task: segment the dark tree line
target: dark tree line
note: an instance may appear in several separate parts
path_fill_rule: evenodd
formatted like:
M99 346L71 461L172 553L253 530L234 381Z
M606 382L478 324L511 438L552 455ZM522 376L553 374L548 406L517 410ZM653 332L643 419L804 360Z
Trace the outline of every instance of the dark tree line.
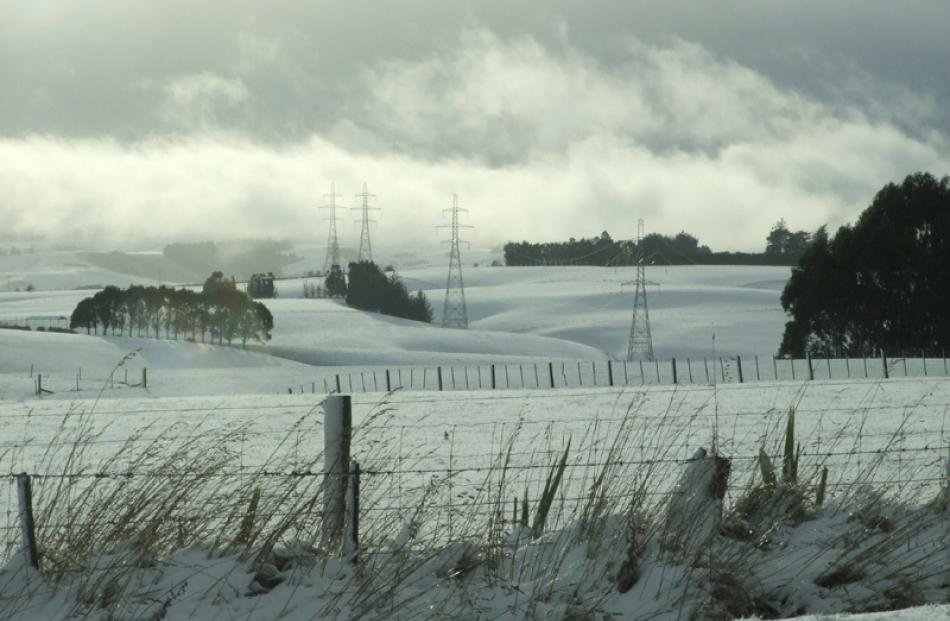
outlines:
M672 236L653 233L644 236L639 245L634 240L614 240L605 230L600 236L587 239L570 239L566 242L533 243L525 241L507 243L504 247L505 265L512 266L554 265L577 265L610 266L634 264L640 253L650 265L794 265L802 255L810 242L810 234L804 231L793 232L787 229L785 222L781 220L772 229L767 237L765 253L715 252L706 245L701 245L697 238L684 231Z
M156 287L131 286L125 290L111 285L79 302L73 312L70 321L70 329L84 329L89 333L112 334L160 338L163 329L166 337L177 339L182 336L203 342L208 339L230 344L238 337L245 346L248 340L267 341L273 328L273 318L266 306L238 290L233 279L225 279L220 272L215 272L205 283L201 292L185 289L176 289L164 286Z
M950 345L950 178L937 179L928 173L916 173L905 178L899 185L891 183L884 187L854 225L842 226L831 238L822 227L815 236L782 293L782 305L792 318L786 325L779 354L798 357L808 354L826 356L867 356L882 352L908 352L938 354Z
M250 297L255 299L272 298L277 297L277 293L275 283L275 276L271 271L265 274L261 273L254 273L248 281L247 292Z
M428 323L432 322L432 309L424 293L420 290L412 295L395 272L388 276L373 262L366 261L349 263L348 278L344 278L338 266L333 267L326 279L325 286L329 294L345 296L346 303L355 308Z

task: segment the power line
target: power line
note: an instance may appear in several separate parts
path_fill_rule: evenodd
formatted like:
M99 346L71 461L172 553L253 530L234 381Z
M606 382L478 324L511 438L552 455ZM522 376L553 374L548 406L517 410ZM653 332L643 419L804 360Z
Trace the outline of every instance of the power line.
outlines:
M372 210L380 211L379 207L371 207L369 203L369 198L375 198L376 195L368 193L367 185L364 181L363 188L363 192L355 196L362 201L362 206L351 208L352 211L361 211L361 218L357 221L361 223L361 230L358 261L373 261L372 248L370 236L370 223L376 221L370 219L369 212Z
M459 237L459 228L473 228L471 225L459 225L459 213L466 210L458 208L458 194L453 194L453 207L443 211L451 214L451 224L438 227L450 229L450 239L442 243L450 243L449 262L449 270L447 278L443 312L442 327L468 329L467 309L465 298L459 246L463 242Z
M333 266L341 266L340 248L337 230L337 221L341 219L336 214L336 198L343 196L335 192L335 185L331 181L331 192L323 196L328 199L328 204L320 208L320 209L329 211L329 217L323 219L329 222L327 248L327 252L324 265L324 273L329 274Z
M638 223L635 294L626 361L633 361L639 356L648 361L654 361L653 340L649 320L649 315L646 292L645 259L642 245L644 233L644 220L639 218Z

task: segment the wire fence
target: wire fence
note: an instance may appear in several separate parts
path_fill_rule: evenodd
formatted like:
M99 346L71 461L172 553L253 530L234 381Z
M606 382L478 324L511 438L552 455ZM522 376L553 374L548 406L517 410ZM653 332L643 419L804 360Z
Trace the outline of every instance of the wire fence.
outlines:
M317 367L305 378L299 376L283 386L279 376L274 377L275 391L293 394L350 394L390 392L396 390L420 392L577 389L585 388L690 385L700 386L768 382L785 382L950 377L950 361L944 357L891 357L843 359L797 359L734 356L730 357L673 358L668 360L638 361L594 360L499 364L389 367ZM111 370L81 369L48 372L32 365L26 369L30 383L26 392L41 396L88 397L120 391L171 388L182 382L180 374L145 367L144 362L134 358Z
M727 504L735 504L761 477L761 450L780 462L789 404L794 402L800 478L805 488L814 489L826 467L829 502L868 491L904 500L925 502L946 484L946 462L950 448L950 387L944 379L918 379L894 385L825 382L800 386L676 386L665 389L606 391L578 389L541 393L430 396L416 393L353 398L352 458L361 464L361 510L366 545L383 546L410 531L419 541L483 536L487 528L509 528L535 510L561 459L565 462L547 525L554 529L576 519L596 500L620 512L634 501L659 508L676 493L678 480L702 446L727 458L732 462ZM136 527L162 521L170 538L235 536L244 518L253 513L262 529L287 524L285 537L320 531L325 480L323 412L320 403L296 394L257 403L179 402L139 409L134 404L65 414L51 401L25 411L12 406L0 410L0 421L11 431L0 443L0 471L8 489L0 493L1 558L7 558L19 545L15 474L26 471L34 481L39 538L57 542L83 526L126 535ZM249 510L254 489L260 490L259 511Z

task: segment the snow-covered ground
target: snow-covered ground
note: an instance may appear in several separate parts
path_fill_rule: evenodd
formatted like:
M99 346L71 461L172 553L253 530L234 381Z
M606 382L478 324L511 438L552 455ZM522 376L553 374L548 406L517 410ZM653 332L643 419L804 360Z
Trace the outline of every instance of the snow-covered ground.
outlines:
M703 381L698 366L678 367L682 378L695 371L697 385L605 387L606 360L624 357L632 298L632 268L465 268L470 331L439 329L445 267L408 259L400 273L410 288L425 290L438 316L432 326L352 310L336 301L303 299L303 278L279 281L281 298L266 301L276 320L272 342L249 349L179 341L0 330L0 474L34 472L36 505L52 512L40 519L43 538L67 533L92 506L50 508L64 481L76 497L89 488L83 473L103 487L149 480L163 457L183 450L186 464L220 460L212 478L198 479L181 467L182 498L165 506L185 545L126 574L135 581L126 608L109 611L113 618L352 618L361 610L376 618L680 618L686 608L699 612L727 583L695 578L689 564L670 558L656 531L645 535L641 579L629 594L619 595L611 581L625 554L624 531L615 518L635 506L657 518L701 447L731 458L726 513L734 509L759 477L760 448L781 468L783 434L790 406L795 406L802 482L813 495L822 466L828 468L826 507L803 521L782 522L739 555L750 571L736 577L782 615L847 609L946 600L950 574L947 522L928 508L945 484L950 431L950 379L934 376L880 381L880 362L874 360L867 379L822 381L804 382L806 368L798 366L794 381L718 385L736 366L721 367L715 385ZM265 594L251 586L262 567L236 554L211 555L185 529L203 494L234 497L238 513L246 509L253 486L266 486L262 503L278 502L274 488L289 480L318 485L323 444L321 400L334 373L344 373L353 394L353 457L361 462L365 565L361 571L308 550L306 564L279 568L281 584ZM666 267L648 269L651 320L657 356L698 359L739 356L771 367L785 319L778 298L789 269L761 267ZM33 292L0 290L0 322L67 315L88 292L73 289L86 284L155 283L85 265L80 253L40 253L27 257L0 257L0 277L41 288ZM126 553L119 548L70 562L93 564L94 569L52 591L22 572L15 550L16 495L9 475L0 502L0 562L0 619L65 619L77 601L103 602L105 583L82 582ZM526 493L533 512L552 468L570 441L567 463L544 539L525 543L507 515ZM610 487L601 548L577 546L594 485ZM867 568L838 585L822 579L844 559L856 562L892 541L900 541L902 554L877 556L898 569ZM856 619L912 621L950 616L945 606ZM509 391L464 390L458 371L473 388L486 381L489 364L508 374ZM436 364L455 380L452 393L420 392L420 371L429 383ZM548 384L531 371L549 361L556 362L559 391L521 390ZM388 395L382 390L380 368L393 368L403 389ZM903 591L900 582L914 576L901 562L935 570ZM717 537L715 553L736 557L739 543ZM855 507L881 509L869 525L851 518ZM864 361L834 361L836 378L848 364L860 378ZM392 610L362 590L385 593L389 583ZM484 548L447 545L464 539L496 542ZM40 374L49 394L37 397L34 383ZM216 517L203 526L221 531ZM408 541L424 550L401 551ZM147 367L149 386L138 386ZM873 590L891 589L882 601ZM777 374L790 381L791 366Z

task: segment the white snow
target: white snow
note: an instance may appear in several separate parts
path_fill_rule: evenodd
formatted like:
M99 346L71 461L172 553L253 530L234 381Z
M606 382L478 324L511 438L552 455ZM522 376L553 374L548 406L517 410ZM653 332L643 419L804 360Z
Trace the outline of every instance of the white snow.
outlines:
M351 618L370 608L377 618L580 618L592 603L602 617L678 619L677 605L702 606L712 587L651 538L644 555L641 578L630 592L618 596L609 579L626 552L615 517L588 527L603 534L577 544L578 513L599 473L607 472L606 483L628 492L644 481L650 493L643 510L662 508L681 477L684 504L708 479L690 475L690 456L715 444L732 462L727 510L756 478L758 451L764 447L778 468L786 411L795 406L805 485L814 486L821 465L829 468L827 511L809 522L780 525L760 552L741 552L749 567L738 577L818 613L859 607L894 585L890 571L878 571L845 586L819 587L814 583L840 559L852 559L887 539L848 516L855 503L868 505L866 520L898 523L903 547L886 558L891 567L915 566L930 572L917 586L932 602L948 569L932 551L947 541L946 522L917 521L925 504L946 490L950 381L942 377L878 380L878 360L865 380L803 381L808 370L796 367L796 381L714 385L617 387L591 386L587 364L624 357L630 310L632 268L465 268L470 331L439 329L444 267L417 265L399 271L410 289L424 289L437 313L434 326L354 311L336 301L302 299L303 278L279 281L281 298L266 301L276 320L273 341L248 349L180 341L0 330L0 473L123 470L141 467L134 457L196 441L196 450L227 455L226 480L242 482L262 468L302 472L323 461L322 397L335 373L347 373L346 381L369 383L373 368L416 369L412 380L399 376L404 389L386 396L373 373L371 393L353 396L353 456L363 467L364 538L363 570L300 547L290 568L264 568L232 554L210 554L201 546L182 547L162 559L115 571L135 546L100 551L81 561L91 570L54 588L25 572L15 551L15 500L0 494L0 560L0 619L66 619L79 601L103 601L112 581L128 582L130 596L112 618ZM658 356L688 358L761 355L770 365L785 319L778 301L789 268L747 267L649 268L651 321ZM78 301L94 292L71 290L85 284L155 283L91 267L78 253L40 253L26 257L0 257L0 321L69 315ZM569 437L569 465L544 537L536 543L516 526L505 525L504 540L514 549L492 561L507 569L504 581L484 569L483 551L464 539L484 537L494 509L528 493L532 506ZM447 379L464 365L483 365L454 386L483 383L488 364L529 364L523 387L546 384L530 376L533 365L554 360L569 389L420 392L419 367L444 367ZM945 605L868 615L805 616L802 620L897 621L950 618ZM702 524L707 539L714 536L718 502L686 517ZM54 478L34 480L37 505L51 497ZM272 572L284 581L269 592L260 586L262 572ZM14 288L29 281L41 291L4 291L4 279ZM33 383L40 372L49 395L36 397ZM738 544L719 542L717 554L736 554ZM106 576L91 592L84 581L98 572ZM234 494L238 488L223 481L215 493ZM614 515L622 511L626 497L611 499ZM143 368L149 368L149 387L137 386ZM106 618L106 607L89 609L93 618ZM884 499L868 495L874 489L887 491ZM568 377L580 360L577 383Z

